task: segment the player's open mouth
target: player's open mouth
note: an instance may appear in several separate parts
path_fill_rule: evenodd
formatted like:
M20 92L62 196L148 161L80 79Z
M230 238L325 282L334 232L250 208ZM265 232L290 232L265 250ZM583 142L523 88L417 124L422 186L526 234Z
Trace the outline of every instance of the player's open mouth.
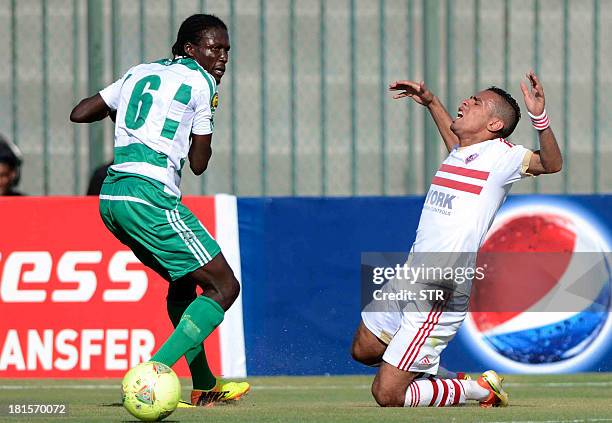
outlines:
M458 111L456 120L462 118L463 116L463 111L459 110Z
M222 77L223 76L225 72L225 68L214 68L213 71L214 74L220 77Z

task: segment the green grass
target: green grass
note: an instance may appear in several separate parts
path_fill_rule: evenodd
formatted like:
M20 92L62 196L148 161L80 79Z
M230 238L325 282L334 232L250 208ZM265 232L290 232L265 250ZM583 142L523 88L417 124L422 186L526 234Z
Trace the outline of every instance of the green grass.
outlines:
M261 377L248 379L254 388L247 397L235 404L220 405L213 408L179 409L165 421L197 422L294 422L298 421L343 422L401 421L454 422L555 422L568 421L573 423L612 421L612 373L545 376L507 376L505 385L510 395L510 407L503 409L481 409L473 404L455 408L383 409L376 406L369 392L371 376L335 377ZM90 422L135 421L119 404L119 380L0 380L0 402L2 409L1 421L15 422L19 421ZM69 416L54 418L6 417L6 403L51 403L68 402ZM188 382L183 380L185 398L189 396Z

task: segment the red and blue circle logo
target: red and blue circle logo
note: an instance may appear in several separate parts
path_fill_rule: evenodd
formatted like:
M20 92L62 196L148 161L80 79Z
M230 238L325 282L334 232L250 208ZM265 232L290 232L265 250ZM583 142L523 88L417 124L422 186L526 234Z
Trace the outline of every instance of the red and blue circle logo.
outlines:
M609 347L612 322L610 315L612 294L611 249L605 230L595 217L573 205L530 200L503 209L496 219L479 252L479 258L488 256L484 280L474 282L470 308L471 312L465 322L465 329L475 353L486 362L506 372L537 373L566 372L586 369Z

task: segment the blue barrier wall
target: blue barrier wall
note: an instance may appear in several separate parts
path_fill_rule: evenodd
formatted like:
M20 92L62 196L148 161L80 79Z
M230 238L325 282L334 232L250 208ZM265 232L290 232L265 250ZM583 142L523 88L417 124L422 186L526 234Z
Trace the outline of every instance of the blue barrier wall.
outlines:
M408 251L414 239L424 197L378 198L244 198L238 200L243 289L243 304L247 367L250 375L288 374L292 375L339 374L367 373L372 370L351 361L349 350L353 333L360 320L360 253L370 251ZM612 196L516 196L510 198L501 210L553 207L590 222L607 240L612 232ZM463 330L446 351L442 361L447 367L475 372L494 363L508 371L522 371L511 367L504 368L503 362L491 362L491 357L480 354L472 334ZM567 371L597 369L612 370L612 341L607 340L597 351L581 359L576 366L553 371Z

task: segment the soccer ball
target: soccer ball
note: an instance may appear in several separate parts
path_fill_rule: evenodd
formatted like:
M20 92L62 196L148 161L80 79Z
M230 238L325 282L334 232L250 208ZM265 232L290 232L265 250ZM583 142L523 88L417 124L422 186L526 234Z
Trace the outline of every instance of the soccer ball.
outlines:
M178 377L171 368L159 362L149 361L140 364L128 371L122 382L122 402L127 411L137 418L143 421L156 421L161 420L170 415L177 407L181 394L181 387Z

